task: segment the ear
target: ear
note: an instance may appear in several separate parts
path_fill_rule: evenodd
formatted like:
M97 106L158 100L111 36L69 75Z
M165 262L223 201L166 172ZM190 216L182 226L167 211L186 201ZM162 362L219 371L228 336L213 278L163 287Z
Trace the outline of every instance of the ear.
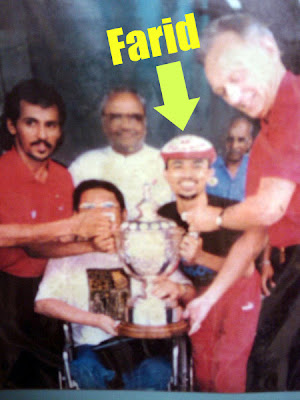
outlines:
M122 222L126 221L128 217L128 213L126 209L124 209L121 215Z
M280 52L278 47L276 43L271 37L267 36L264 36L259 39L260 46L261 45L271 56L280 57Z
M11 135L16 135L17 131L17 130L15 125L11 119L7 119L6 125L8 130L9 131Z

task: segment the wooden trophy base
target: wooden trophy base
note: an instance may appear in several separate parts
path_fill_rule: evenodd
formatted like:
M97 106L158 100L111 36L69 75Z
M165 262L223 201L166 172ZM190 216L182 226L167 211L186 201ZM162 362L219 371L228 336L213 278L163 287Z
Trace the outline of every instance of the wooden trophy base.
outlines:
M184 334L188 329L188 323L184 320L180 320L180 321L159 326L155 326L143 325L135 324L123 321L119 324L118 329L118 334L124 336L143 339L157 339L168 338L176 336L180 336Z

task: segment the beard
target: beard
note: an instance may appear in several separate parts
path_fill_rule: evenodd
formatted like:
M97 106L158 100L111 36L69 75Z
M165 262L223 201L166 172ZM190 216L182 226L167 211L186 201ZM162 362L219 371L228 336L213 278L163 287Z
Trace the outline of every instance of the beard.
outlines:
M198 195L196 192L195 194L189 195L178 194L178 196L180 199L187 200L194 200Z

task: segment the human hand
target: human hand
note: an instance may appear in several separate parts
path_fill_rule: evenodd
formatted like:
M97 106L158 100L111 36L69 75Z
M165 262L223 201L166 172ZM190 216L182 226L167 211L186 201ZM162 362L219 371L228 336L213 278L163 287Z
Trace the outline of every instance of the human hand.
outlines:
M193 235L196 232L190 232L184 236L180 244L179 249L179 253L181 257L189 263L190 263L194 262L197 254L199 250L201 250L203 245L203 241L200 237Z
M97 326L101 329L110 334L115 336L118 335L118 331L117 329L120 322L113 319L111 317L104 314L97 314L98 320Z
M153 279L152 283L152 288L151 293L155 296L161 299L167 299L173 301L174 301L180 298L182 293L181 287L182 285L178 283L172 281L166 277L162 276L158 276Z
M274 274L274 270L270 261L268 260L263 260L262 267L261 275L262 287L262 291L264 295L269 296L271 293L269 287L274 288L276 285L272 278Z
M181 218L189 224L191 230L208 232L218 230L219 228L216 222L216 220L220 213L222 209L218 207L205 206L194 208L188 211L181 214Z
M194 334L196 332L200 329L201 325L201 324L206 317L214 303L213 303L208 299L205 298L205 294L201 296L197 297L187 304L186 308L183 314L183 317L190 320L190 329L188 333L190 335Z
M72 217L73 221L74 227L73 233L77 236L78 240L87 240L96 237L100 240L109 238L112 234L113 228L113 224L109 216L103 215L102 210L98 209L92 209L81 213L77 214Z

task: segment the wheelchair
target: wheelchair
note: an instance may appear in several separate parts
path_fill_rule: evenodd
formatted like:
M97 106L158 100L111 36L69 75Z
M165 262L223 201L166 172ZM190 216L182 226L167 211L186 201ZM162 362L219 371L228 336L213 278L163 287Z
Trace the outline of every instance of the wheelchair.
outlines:
M190 344L188 336L184 334L167 339L170 347L170 355L172 366L172 372L169 384L168 385L168 391L189 392L193 391L193 369ZM65 345L62 353L63 367L58 371L59 388L64 389L79 390L80 388L77 382L72 378L70 366L71 361L76 358L76 351L73 340L71 323L64 323L63 325L65 340ZM104 342L103 342L97 346L97 351L108 349L112 351L115 344L126 343L130 343L133 339L129 337L118 337ZM147 345L149 339L141 339ZM110 389L120 389L117 387L113 387Z

